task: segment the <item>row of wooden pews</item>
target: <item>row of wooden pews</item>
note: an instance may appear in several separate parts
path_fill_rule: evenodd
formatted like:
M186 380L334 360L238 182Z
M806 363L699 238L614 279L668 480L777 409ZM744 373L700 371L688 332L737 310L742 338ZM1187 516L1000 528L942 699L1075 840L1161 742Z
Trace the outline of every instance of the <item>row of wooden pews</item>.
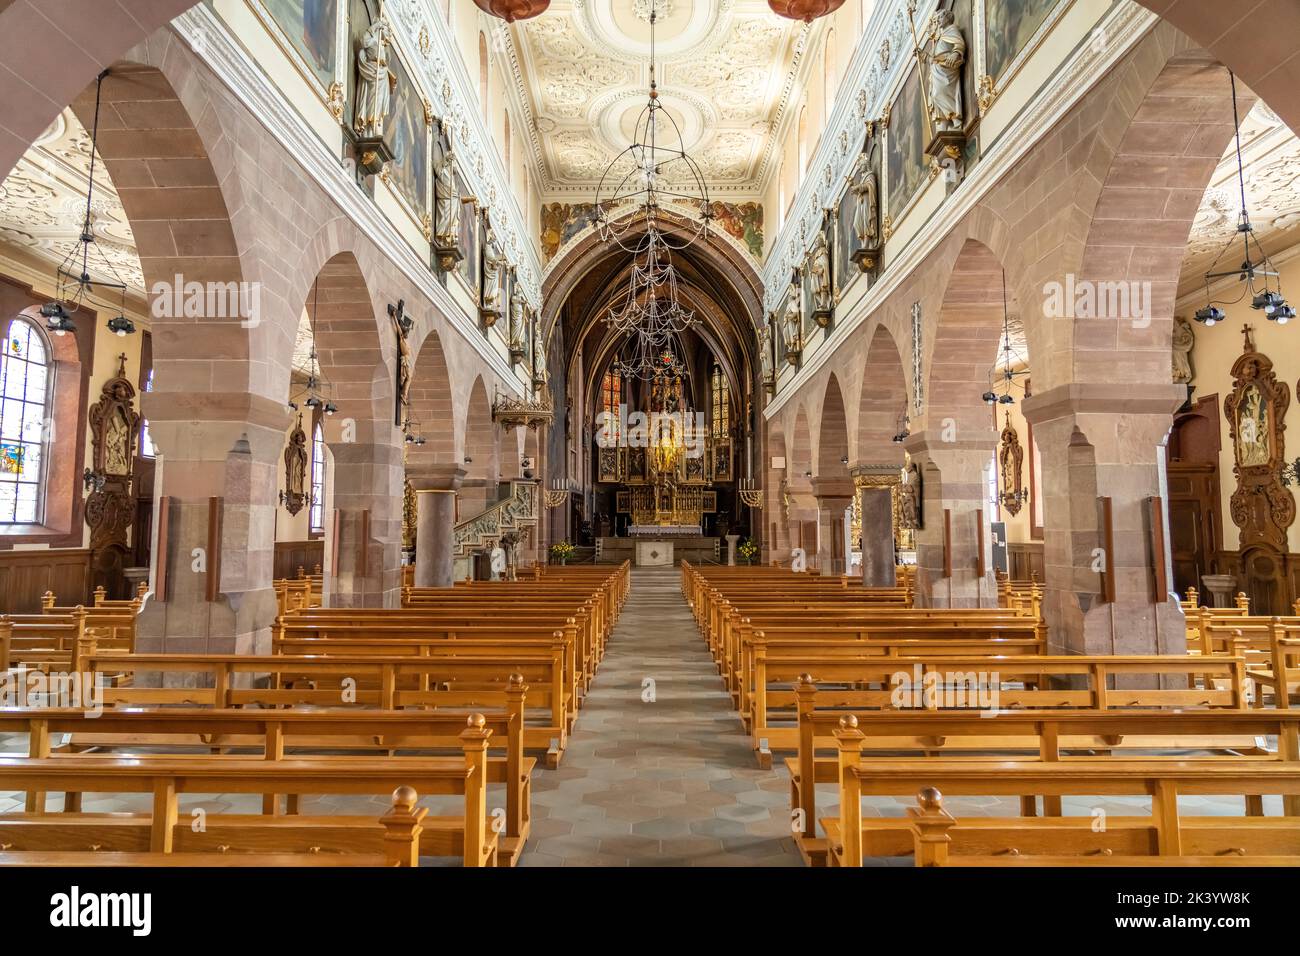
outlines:
M1300 644L1277 618L1270 622L1271 653L1252 665L1238 641L1215 644L1209 653L1154 656L1048 655L1039 586L999 581L1000 608L922 609L900 606L891 593L768 568L762 576L684 565L681 588L732 694L763 767L782 751L791 777L791 818L801 852L811 865L860 866L867 858L912 855L919 865L1088 864L1170 865L1177 860L1300 862L1300 722L1285 693L1272 692L1273 708L1251 686L1267 686L1263 666L1300 678ZM1063 815L1063 800L1113 796L1151 797L1152 813L1108 818L1100 829L1093 814ZM944 797L1018 796L1018 816L955 817L943 807ZM1240 797L1242 816L1211 817L1180 814L1178 794ZM918 797L918 806L902 818L864 816L863 796ZM838 815L819 813L817 784L838 789ZM1264 816L1266 795L1281 795L1283 816ZM1255 625L1247 615L1234 616L1248 637Z
M290 865L310 854L309 865L410 865L420 856L455 856L466 866L515 865L530 833L531 777L540 760L558 766L575 716L629 590L629 566L543 569L526 581L464 584L448 589L404 589L401 609L292 608L278 618L270 655L142 654L85 640L78 664L102 685L102 713L83 707L0 708L0 733L27 734L28 755L0 758L0 789L26 792L24 811L0 816L0 862L29 863L95 852L150 864L165 856L169 864ZM177 809L181 794L262 794L261 813L208 814L198 830ZM305 798L391 794L392 806L382 818L304 810ZM82 793L152 794L149 811L109 815L82 812ZM460 797L457 810L436 816L415 808L416 794Z

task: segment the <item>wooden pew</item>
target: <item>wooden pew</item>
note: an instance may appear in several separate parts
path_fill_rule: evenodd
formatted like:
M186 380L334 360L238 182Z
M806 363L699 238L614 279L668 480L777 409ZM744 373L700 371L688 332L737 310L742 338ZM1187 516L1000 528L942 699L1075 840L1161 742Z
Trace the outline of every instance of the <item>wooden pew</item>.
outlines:
M757 645L748 727L760 767L770 768L773 751L799 749L798 704L800 688L812 683L822 684L818 694L825 707L883 710L937 709L923 691L928 680L941 689L960 684L962 696L977 709L1036 708L1143 709L1196 707L1238 710L1245 708L1245 663L1242 659L1164 656L1160 655L996 657L980 656L935 656L920 658L852 656L852 648L817 648L813 653L796 647L789 655L768 656L769 647ZM1154 675L1188 679L1208 673L1225 686L1130 688L1111 684ZM905 693L906 688L921 689L920 697ZM981 705L995 699L991 708Z
M401 786L394 791L390 808L376 823L383 829L382 852L354 852L352 847L374 845L373 828L364 816L340 825L340 829L356 827L356 840L341 840L342 849L325 853L319 852L319 847L287 852L230 852L230 845L222 844L188 852L117 851L109 850L0 850L0 866L45 867L241 867L264 868L299 867L417 867L426 809L415 806L419 798L413 787ZM282 836L267 820L267 825L254 835L258 846L281 842ZM245 822L245 827L258 828L259 822Z
M486 802L487 729L471 724L462 733L463 757L374 758L370 757L311 757L270 761L239 756L83 755L42 758L0 756L0 789L39 792L153 794L153 806L150 814L47 813L42 806L31 812L0 814L0 840L11 850L65 850L69 843L121 852L206 852L224 847L240 852L374 852L380 848L385 832L365 819L336 815L207 814L202 829L178 818L179 795L223 793L374 796L407 785L422 793L462 795L465 801L461 815L423 818L418 852L432 856L460 856L465 866L496 866L498 835L488 824Z
M1116 855L1110 846L1087 846L1077 825L1035 834L1052 854L1062 853L1076 847L1088 855L1026 854L1016 845L1003 852L991 852L988 828L970 821L959 821L944 810L942 794L935 787L925 787L917 794L917 806L908 809L915 865L919 867L963 866L968 867L1012 866L1057 867L1065 866L1144 867L1300 867L1300 852L1294 840L1294 819L1272 819L1245 831L1253 840L1261 841L1277 835L1279 847L1263 846L1264 855L1248 854L1243 846L1221 848L1215 855L1139 855L1131 853ZM1231 818L1178 819L1176 799L1170 814L1167 801L1160 806L1166 812L1148 824L1129 825L1125 841L1140 851L1149 850L1152 837L1161 850L1160 836L1172 830L1177 831L1180 845L1185 839L1198 845L1223 846L1236 832L1242 821Z
M1061 710L933 711L918 710L866 711L816 706L820 696L823 704L833 703L835 695L819 695L814 684L805 681L799 685L798 755L785 761L791 777L791 812L802 825L795 836L803 856L812 866L825 865L826 843L816 835L817 785L839 782L837 731L848 727L860 730L859 752L876 758L886 755L930 756L935 760L979 754L1018 761L1054 761L1074 759L1072 755L1205 752L1267 760L1300 761L1300 713L1243 709L1204 711ZM1048 796L1043 802L1044 816L1060 816L1060 801ZM1022 816L1036 815L1033 796L1022 795ZM1278 739L1277 752L1267 749L1270 735ZM1262 815L1262 804L1251 804L1248 813Z
M472 722L488 731L487 783L504 785L506 798L497 859L500 865L515 866L531 828L531 774L536 762L524 756L523 719L526 688L520 679L512 682L507 692L509 709L473 714L463 710L274 709L216 709L182 708L103 710L101 714L73 708L0 709L0 733L26 733L29 740L28 756L36 758L88 752L117 752L142 747L184 752L225 753L233 750L252 751L251 759L279 760L321 751L449 751L461 749L460 734ZM281 811L278 795L266 795L263 812L273 816ZM28 793L27 810L43 805L43 794ZM296 797L290 796L289 811L296 814ZM67 738L62 747L56 745L58 738Z
M488 657L471 655L410 657L243 655L92 654L87 657L88 671L109 677L103 696L105 706L295 707L304 705L334 707L356 705L384 710L437 707L510 709L512 686L519 682L528 686L523 733L525 749L545 752L546 766L557 768L567 742L573 710L572 698L565 681L562 650L558 647L547 649L524 649ZM170 675L173 683L182 675L187 686L140 687L136 675Z
M1266 692L1271 698L1276 708L1290 709L1294 698L1300 690L1300 634L1283 626L1276 617L1272 628L1270 661L1268 666L1248 666L1247 675L1257 689L1254 701L1256 707L1263 707Z
M448 626L427 621L405 624L334 625L300 624L291 618L284 618L273 632L273 653L290 655L373 655L391 657L458 655L469 653L509 658L518 653L544 648L559 654L565 682L568 724L572 723L581 700L580 691L585 691L595 671L595 651L584 645L576 620L570 617L556 629L543 624L524 627L476 624Z
M1263 762L1246 759L1120 759L1109 757L1082 757L1056 762L932 759L861 760L857 752L861 731L848 727L835 732L840 746L840 817L821 820L826 833L830 866L861 866L865 856L901 856L913 847L912 834L891 820L862 818L862 796L908 796L933 787L948 796L1136 796L1153 798L1150 816L1107 816L1104 829L1094 828L1092 817L985 817L960 821L947 835L992 864L1005 856L1046 855L1192 856L1300 855L1300 817L1198 817L1179 814L1178 796L1231 795L1260 799L1266 795L1300 796L1300 764L1288 761Z

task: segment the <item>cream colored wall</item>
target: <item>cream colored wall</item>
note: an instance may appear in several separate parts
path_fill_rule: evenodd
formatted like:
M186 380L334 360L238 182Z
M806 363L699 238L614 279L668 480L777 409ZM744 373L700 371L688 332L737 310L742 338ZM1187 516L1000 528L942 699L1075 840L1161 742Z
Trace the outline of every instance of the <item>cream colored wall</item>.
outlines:
M121 309L121 303L93 298L87 304L97 312L94 347L87 398L87 411L98 401L105 383L116 376L119 368L119 355L126 354L126 376L134 385L139 381L140 361L143 337L141 333L149 329L149 316L141 301L128 301L125 311ZM0 256L0 274L31 286L36 296L55 298L56 282L52 266L47 263ZM120 337L109 332L106 326L108 320L122 310L136 324L137 334ZM84 444L84 467L91 467L93 446L84 417L79 435ZM89 319L84 315L74 315L73 319L80 329L88 330ZM46 543L16 545L17 549L32 550L49 549ZM59 382L56 377L55 388L77 388L79 383ZM83 546L89 545L89 528L82 525ZM78 483L78 493L86 497ZM135 406L139 409L138 397Z
M1300 376L1300 318L1282 326L1266 319L1261 312L1251 309L1248 296L1239 303L1221 306L1227 318L1209 329L1193 321L1195 340L1192 353L1194 401L1212 394L1218 394L1221 451L1219 462L1221 508L1222 548L1235 551L1239 544L1239 530L1229 514L1231 496L1237 487L1233 471L1235 459L1223 405L1233 391L1232 366L1243 351L1243 325L1252 327L1256 350L1270 358L1279 381L1285 383L1291 394L1291 404L1283 423L1292 424L1289 435L1284 435L1286 460L1293 460L1300 455L1300 415L1296 397ZM1300 289L1300 246L1276 257L1283 291L1290 294L1292 303ZM1189 318L1205 302L1203 294L1180 300L1178 313ZM1300 551L1300 522L1290 528L1288 546L1291 551ZM1236 287L1230 287L1216 295L1236 296Z

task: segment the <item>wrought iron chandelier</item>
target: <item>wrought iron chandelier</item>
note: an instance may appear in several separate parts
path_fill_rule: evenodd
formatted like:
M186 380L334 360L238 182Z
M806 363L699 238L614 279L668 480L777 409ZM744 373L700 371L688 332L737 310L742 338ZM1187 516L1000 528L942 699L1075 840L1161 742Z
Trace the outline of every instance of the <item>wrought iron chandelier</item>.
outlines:
M652 0L649 12L650 34L649 96L634 128L632 141L605 169L597 189L592 220L603 242L614 242L627 252L639 253L648 248L684 249L706 232L713 213L702 169L684 150L680 128L661 101L656 79L655 26L659 15ZM686 212L669 220L664 218L666 205L683 206Z
M1209 327L1215 325L1226 317L1221 305L1236 304L1249 293L1251 297L1251 308L1263 312L1268 320L1284 325L1296 316L1294 308L1283 298L1278 271L1266 254L1255 237L1247 211L1235 75L1229 70L1234 116L1234 137L1241 206L1234 237L1229 238L1204 276L1207 304L1194 313L1195 320ZM1237 299L1214 301L1209 287L1214 280L1233 277L1245 284ZM1218 270L1219 261L1239 242L1244 259L1236 269Z
M77 243L59 263L55 298L41 307L40 313L45 320L47 330L58 337L77 330L71 316L80 311L89 296L97 290L111 290L119 294L121 302L119 313L107 321L109 331L120 337L136 332L135 325L125 314L127 285L95 240L93 210L94 180L98 156L97 144L102 98L102 84L110 71L104 69L96 79L96 101L91 136L89 170L87 175L86 206L80 235ZM112 276L109 280L94 279L91 274L93 257L95 270Z
M694 313L682 307L678 298L677 275L667 248L660 243L656 234L649 232L644 250L635 257L626 291L620 292L602 320L616 333L638 333L653 346L666 345L671 337L684 331L695 323Z
M1016 403L1012 392L1014 388L1018 388L1023 392L1025 383L1016 381L1029 375L1028 369L1024 365L1025 356L1023 352L1012 345L1010 324L1005 283L1005 271L1002 272L1003 326L998 357L989 372L990 387L981 397L986 404L992 405L996 404L1009 405Z
M319 277L313 285L313 305L308 317L311 339L311 344L308 359L307 378L304 385L291 394L289 408L299 410L299 401L308 408L320 408L327 416L337 413L337 407L332 399L333 387L324 377L318 357L315 321L318 305Z

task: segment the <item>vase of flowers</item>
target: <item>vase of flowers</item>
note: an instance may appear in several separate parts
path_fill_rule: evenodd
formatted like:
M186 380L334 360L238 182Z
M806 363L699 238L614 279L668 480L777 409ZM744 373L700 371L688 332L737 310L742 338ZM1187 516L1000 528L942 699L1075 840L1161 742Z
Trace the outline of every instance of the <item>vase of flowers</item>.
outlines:
M562 566L566 565L567 561L572 555L574 551L574 546L565 540L551 545L550 550L550 555L553 561Z
M759 552L759 548L753 540L747 538L737 547L737 552L747 565L752 565Z

